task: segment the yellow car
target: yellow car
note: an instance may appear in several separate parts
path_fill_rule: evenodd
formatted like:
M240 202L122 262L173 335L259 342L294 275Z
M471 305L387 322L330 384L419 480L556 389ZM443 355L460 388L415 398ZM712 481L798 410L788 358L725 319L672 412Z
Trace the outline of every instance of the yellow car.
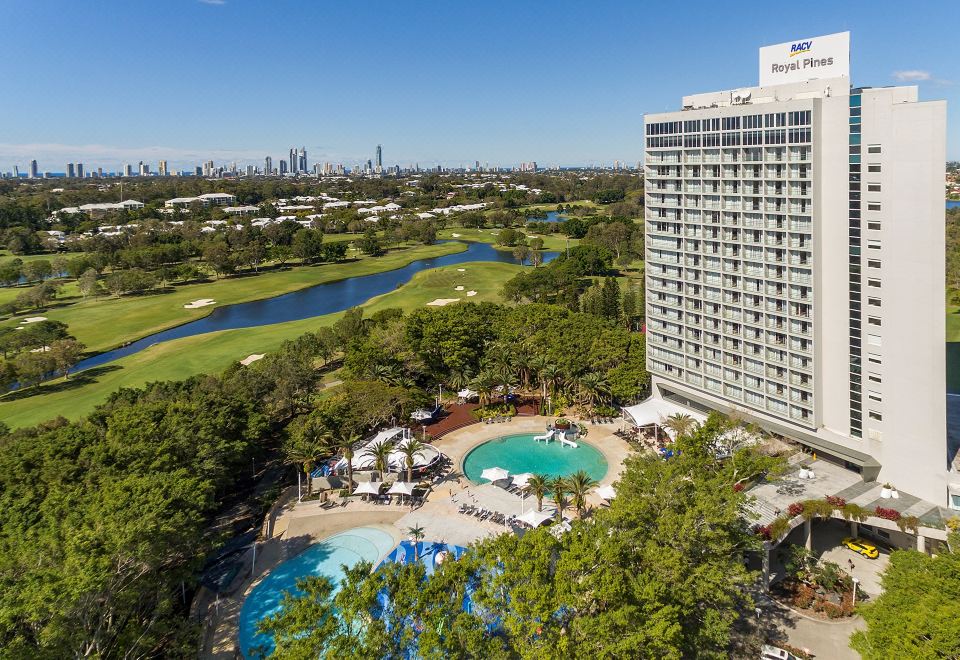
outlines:
M841 544L854 552L871 559L875 559L879 556L879 552L876 546L860 538L853 538L847 537L842 540Z

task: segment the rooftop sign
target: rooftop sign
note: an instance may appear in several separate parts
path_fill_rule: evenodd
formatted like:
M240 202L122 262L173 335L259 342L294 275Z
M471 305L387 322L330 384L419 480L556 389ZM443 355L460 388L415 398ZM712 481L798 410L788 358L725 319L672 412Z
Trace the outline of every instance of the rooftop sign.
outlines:
M759 50L759 85L765 86L824 78L849 77L849 31L822 36L802 39L764 47Z

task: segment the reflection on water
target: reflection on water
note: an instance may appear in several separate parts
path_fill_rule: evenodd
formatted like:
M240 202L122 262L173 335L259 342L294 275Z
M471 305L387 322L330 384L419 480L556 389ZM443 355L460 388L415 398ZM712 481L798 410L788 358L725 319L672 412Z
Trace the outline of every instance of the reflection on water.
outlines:
M475 261L505 262L516 263L511 251L499 251L484 243L468 243L468 249L460 253L415 261L404 267L389 271L321 284L272 298L220 307L204 318L153 334L120 348L99 354L82 361L77 366L76 371L104 364L137 352L155 344L190 336L223 330L253 327L305 319L345 310L363 303L373 297L387 293L410 280L417 272L443 266ZM544 252L544 264L556 257L557 252Z

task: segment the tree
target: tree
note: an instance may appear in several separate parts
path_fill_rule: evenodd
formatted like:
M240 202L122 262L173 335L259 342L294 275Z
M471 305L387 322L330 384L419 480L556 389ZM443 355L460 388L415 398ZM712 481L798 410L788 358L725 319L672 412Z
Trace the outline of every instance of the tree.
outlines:
M293 237L292 248L293 255L298 258L305 264L312 263L316 258L320 256L323 250L323 233L316 230L304 228L297 232Z
M14 366L19 381L22 387L36 387L41 383L45 375L53 370L53 363L50 357L44 352L29 352L19 353L14 359Z
M304 416L292 423L288 438L283 447L284 459L289 463L301 466L307 485L308 498L312 493L312 471L317 461L331 453L331 437L318 418L311 416Z
M960 658L960 600L956 597L960 592L960 533L952 532L950 544L954 549L944 548L935 557L913 550L898 550L891 553L890 562L882 576L882 593L876 600L861 607L861 613L866 623L866 629L854 633L850 645L866 660L878 660L888 658Z
M20 279L23 274L22 270L23 262L18 258L0 263L0 285L9 286L19 283Z
M673 431L676 439L688 436L698 428L698 423L691 415L684 413L674 413L666 418L663 425L666 428Z
M392 451L392 444L385 440L371 446L368 450L373 461L373 467L383 475L389 471L389 457Z
M540 474L536 474L527 481L525 490L535 497L537 502L537 512L542 511L542 502L549 489L548 477Z
M297 581L298 595L288 592L283 593L279 611L266 617L258 623L258 632L272 637L275 645L272 655L279 658L312 659L322 657L327 649L330 639L335 636L340 625L336 609L333 604L333 583L323 576L310 576ZM251 649L242 649L246 654Z
M551 491L551 496L554 502L556 510L556 520L559 524L562 520L563 511L567 508L569 502L566 497L567 492L569 488L567 481L561 477L556 477L549 482Z
M214 271L218 280L220 276L234 272L236 265L235 260L228 245L223 240L218 240L209 244L203 251L203 259Z
M522 266L530 254L530 249L525 245L517 245L513 250L513 256Z
M533 250L530 254L530 261L532 265L536 268L540 266L543 262L544 258L542 252L537 250Z
M92 268L88 268L78 277L78 287L84 298L91 296L96 296L100 291L100 286L96 270Z
M567 485L571 498L571 503L576 510L579 516L582 516L586 507L586 497L588 493L597 483L592 477L583 470L578 470L567 478Z
M67 379L69 371L78 361L85 348L85 345L73 339L61 339L52 342L49 346L49 355L56 370Z
M417 454L421 452L427 446L422 442L411 436L401 447L401 451L404 455L407 472L407 481L412 483L412 470L415 465Z
M352 462L354 455L354 446L360 441L361 437L358 433L339 435L339 449L343 458L347 463L348 490L352 490L353 486L353 467Z
M415 561L419 562L419 545L425 536L424 528L418 525L417 526L409 527L407 531L414 546L415 557Z
M374 229L367 229L364 234L363 237L356 241L356 245L364 254L372 256L378 256L382 255L384 251Z

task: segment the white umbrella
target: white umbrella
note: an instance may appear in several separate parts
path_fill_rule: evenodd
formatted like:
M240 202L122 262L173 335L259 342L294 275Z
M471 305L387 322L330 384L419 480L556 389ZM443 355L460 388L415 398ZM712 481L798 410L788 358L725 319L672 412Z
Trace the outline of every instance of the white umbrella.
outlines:
M534 475L531 473L523 473L512 476L512 483L517 486L522 487L526 486L528 482Z
M404 482L396 481L387 492L389 494L412 495L414 484L410 482Z
M431 419L433 415L429 411L422 409L418 409L411 414L411 418L417 421L425 421Z
M371 482L361 482L356 488L353 493L355 495L367 494L378 495L382 484L382 482Z
M532 510L516 518L518 520L531 526L532 527L538 527L553 517L552 514L541 511Z
M493 482L509 478L509 472L503 468L497 467L492 467L484 470L481 474L481 478Z
M614 499L616 496L616 492L612 485L608 485L597 488L594 492L603 499L608 501Z

